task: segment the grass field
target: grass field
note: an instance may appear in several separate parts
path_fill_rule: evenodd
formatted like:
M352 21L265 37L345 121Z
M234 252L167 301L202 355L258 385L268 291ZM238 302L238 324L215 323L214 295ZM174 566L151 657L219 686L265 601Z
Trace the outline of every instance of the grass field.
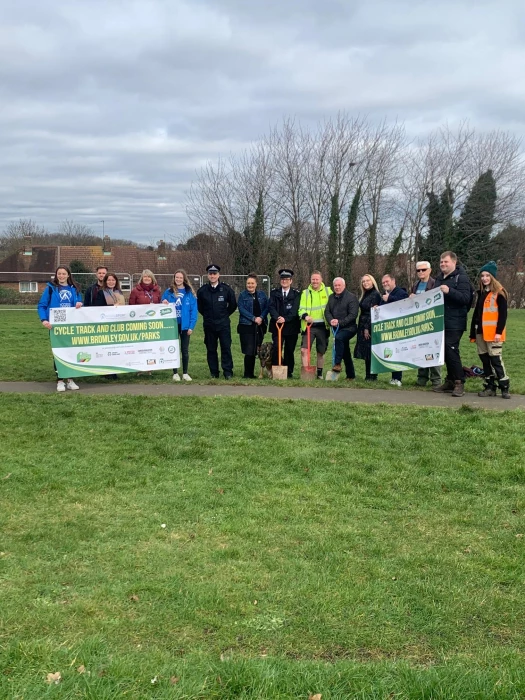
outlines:
M523 609L525 605L523 413L494 413L464 408L456 411L388 406L339 405L287 400L110 397L79 395L3 395L0 407L0 437L3 455L0 478L0 698L204 698L305 698L320 693L323 700L357 698L472 699L525 697ZM45 683L48 673L61 673L59 685ZM45 349L43 345L34 368L45 368ZM35 340L33 327L28 327L26 341Z
M51 381L54 377L48 333L40 324L35 311L5 310L0 306L0 323L3 351L0 355L0 380ZM525 364L522 349L525 345L525 310L512 310L509 315L508 336L504 351L504 359L511 382L511 393L525 394ZM201 321L200 320L190 343L190 362L189 371L194 381L201 383L216 383L224 380L211 380L206 360ZM375 386L364 382L364 362L355 360L357 381L351 385L360 388L389 388L398 392L399 388L389 386L390 374L381 374ZM239 340L235 330L237 326L237 314L232 319L232 329L235 383L247 383L242 379L243 369L243 357L240 352ZM171 382L171 372L157 371L147 378L131 374L120 380L128 382ZM469 343L466 334L461 342L463 365L481 364L474 345ZM404 372L404 389L422 390L414 387L416 372ZM290 385L303 385L300 379L300 352L297 348L295 375L297 379L288 381ZM467 380L466 390L476 392L483 387L480 379ZM106 382L105 378L90 378L81 380L91 383ZM342 381L330 383L332 387L348 388L347 384ZM331 345L326 356L327 367L331 360ZM272 339L268 333L267 339ZM254 381L248 381L252 386Z

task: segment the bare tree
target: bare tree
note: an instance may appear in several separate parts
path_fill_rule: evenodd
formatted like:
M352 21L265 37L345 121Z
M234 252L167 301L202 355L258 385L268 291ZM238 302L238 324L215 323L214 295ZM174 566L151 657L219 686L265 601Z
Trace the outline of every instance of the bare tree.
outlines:
M57 232L58 236L63 236L69 245L96 245L100 243L101 239L96 233L93 228L87 225L75 222L75 221L66 219L60 223Z
M256 239L249 234L257 211L258 232L262 228L265 235L257 237L261 255L254 256L252 251L246 258L268 267L265 272L280 264L293 266L299 279L306 280L312 268L325 268L331 203L336 193L339 206L339 221L347 221L349 206L359 189L360 199L355 226L355 262L361 273L362 263L358 255L368 252L368 272L381 272L378 255L397 250L405 254L407 275L413 276L413 264L428 230L427 208L430 192L440 196L446 187L450 187L453 216L458 219L470 190L481 173L492 170L497 184L496 226L519 221L524 210L525 168L519 140L503 132L479 134L465 121L454 128L444 125L423 139L408 143L401 123L374 124L364 117L352 118L342 113L317 125L314 129L306 129L293 119L286 120L245 151L206 165L198 174L188 198L188 215L192 223L192 233L209 235L222 242L223 260L233 264L237 249ZM341 225L338 232L338 258L343 255Z

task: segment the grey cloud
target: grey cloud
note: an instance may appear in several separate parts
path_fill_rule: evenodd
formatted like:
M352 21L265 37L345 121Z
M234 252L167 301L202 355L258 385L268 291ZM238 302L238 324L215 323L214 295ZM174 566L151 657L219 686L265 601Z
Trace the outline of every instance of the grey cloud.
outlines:
M520 79L525 56L522 3L510 0L499 4L449 0L413 1L275 0L255 4L239 0L137 0L127 3L97 0L57 1L51 4L25 0L4 8L0 33L0 152L4 166L0 175L0 229L10 220L29 216L52 228L65 217L96 225L104 218L109 234L144 241L183 234L185 227L185 194L198 167L208 160L243 149L285 116L294 116L309 125L340 110L368 114L374 119L405 120L409 134L422 134L444 121L452 122L467 117L482 128L501 128L524 134L524 97Z

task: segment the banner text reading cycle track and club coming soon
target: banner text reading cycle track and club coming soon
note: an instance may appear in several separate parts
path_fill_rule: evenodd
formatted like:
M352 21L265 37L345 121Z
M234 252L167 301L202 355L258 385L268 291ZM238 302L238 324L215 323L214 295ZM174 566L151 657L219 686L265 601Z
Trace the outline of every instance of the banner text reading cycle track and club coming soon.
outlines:
M375 374L390 371L401 371L415 368L439 366L444 364L444 314L443 293L437 289L400 301L372 308L372 351L371 372Z
M180 367L178 329L174 304L152 304L147 305L76 308L51 308L49 320L53 327L50 332L51 345L59 378L159 370Z

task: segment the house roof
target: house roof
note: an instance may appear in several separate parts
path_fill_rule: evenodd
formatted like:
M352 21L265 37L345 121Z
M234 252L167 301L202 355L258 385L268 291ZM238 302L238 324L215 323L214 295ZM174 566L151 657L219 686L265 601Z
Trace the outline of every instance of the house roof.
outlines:
M195 251L152 250L151 251L140 249L135 246L115 246L110 248L110 254L104 254L103 246L40 246L36 245L31 247L32 253L28 255L22 250L12 254L0 262L0 282L25 280L38 281L47 281L60 264L70 267L72 261L79 260L89 269L95 271L96 267L103 265L117 273L137 274L148 268L155 274L173 274L175 270L181 267L187 269L190 274L195 273L202 274L209 261L205 251L196 255ZM3 273L22 273L20 275Z
M32 251L32 255L25 255L23 251L19 251L12 254L0 262L0 281L5 282L16 282L20 280L43 281L48 281L55 271L56 267L56 246L35 246ZM31 273L18 276L15 274L2 274L2 272L7 273Z

